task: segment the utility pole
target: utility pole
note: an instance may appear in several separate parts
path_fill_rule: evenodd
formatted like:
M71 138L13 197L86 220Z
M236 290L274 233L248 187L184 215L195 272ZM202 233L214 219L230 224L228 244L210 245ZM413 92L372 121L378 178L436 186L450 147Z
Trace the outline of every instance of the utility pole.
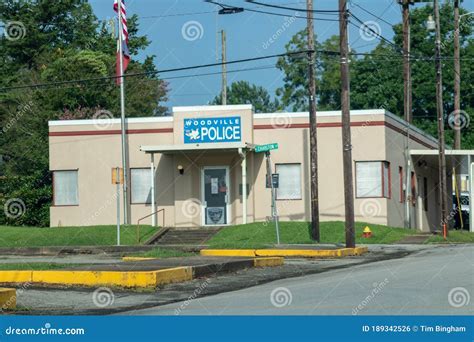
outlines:
M412 104L411 81L411 77L410 54L411 49L410 38L410 25L409 6L413 0L402 0L403 24L403 59L404 61L403 66L404 88L404 118L406 122L411 123L412 121Z
M226 35L224 30L221 30L221 34L222 54L222 85L221 104L223 105L227 105L227 82L226 61Z
M315 76L315 54L314 39L313 16L313 0L307 0L307 21L308 51L308 60L309 92L309 110L310 132L310 161L311 187L310 192L311 202L311 238L319 243L320 240L319 207L318 185L317 134L316 102L315 95L316 91Z
M117 1L118 11L118 33L119 51L120 85L120 96L121 118L121 133L122 155L122 159L123 175L124 179L123 184L124 222L124 224L128 224L128 179L127 156L126 126L125 117L125 100L124 79L123 74L124 70L123 51L123 33L122 10L121 11L122 2L121 0Z
M460 115L460 57L460 27L459 4L459 0L454 0L454 115ZM456 150L461 149L461 129L459 120L455 118L454 123L454 149ZM455 164L455 181L457 189L460 189L461 182L460 177L460 166Z
M412 121L412 99L411 76L410 53L411 49L410 32L410 25L409 6L414 0L399 0L402 6L402 16L403 44L403 68L404 90L404 118L406 122L406 136L405 159L405 174L406 180L405 184L406 186L404 199L405 201L405 220L404 222L405 228L410 228L410 221L411 197L408 192L411 185L411 157L409 153L410 145L410 127L409 125Z
M346 247L349 248L355 247L354 203L352 161L352 153L350 119L350 85L349 64L347 26L348 22L347 18L348 14L346 7L346 0L339 0L339 18L340 40L340 62L341 84L342 141L343 153L344 192L345 208L345 229Z
M441 49L441 37L440 28L439 7L438 0L434 0L434 15L436 35L435 38L436 42L435 47L436 82L436 102L438 125L439 160L439 178L440 200L440 206L441 220L443 231L445 238L448 234L448 229L446 220L447 216L447 184L446 170L445 147L444 118L442 80Z

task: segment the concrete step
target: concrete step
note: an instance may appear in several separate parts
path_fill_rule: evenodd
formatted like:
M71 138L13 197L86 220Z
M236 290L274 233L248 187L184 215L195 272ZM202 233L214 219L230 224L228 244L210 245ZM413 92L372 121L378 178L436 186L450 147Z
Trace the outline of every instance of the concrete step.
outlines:
M219 231L220 227L205 227L201 229L170 228L159 236L153 241L153 244L160 245L198 245L203 244L207 241Z

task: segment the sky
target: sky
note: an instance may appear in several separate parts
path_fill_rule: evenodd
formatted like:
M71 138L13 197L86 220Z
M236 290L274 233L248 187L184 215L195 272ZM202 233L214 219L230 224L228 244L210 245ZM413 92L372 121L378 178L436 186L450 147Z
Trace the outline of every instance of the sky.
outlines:
M248 3L243 0L224 0L219 2L230 5L262 11L291 15L285 17L247 11L238 14L224 15L217 15L218 6L201 0L126 0L127 16L134 14L139 16L139 35L147 35L151 43L137 58L142 59L148 55L155 55L155 64L159 70L220 62L220 39L217 32L225 29L227 41L227 61L285 53L286 44L294 34L306 27L306 19L295 18L295 16L305 16L307 13L276 9ZM172 106L205 105L220 93L221 83L220 66L209 68L162 74L159 76L169 82L169 101L163 105ZM390 24L401 22L401 9L396 0L348 0L350 11L377 32L386 38L392 40L393 32ZM273 97L276 89L283 85L283 75L275 66L276 58L228 66L228 85L235 81L244 80L265 87ZM379 41L374 35L356 25L349 25L349 41L351 47L359 52L368 51L377 45ZM314 25L318 41L322 42L333 35L338 34L338 14L317 13L314 18L335 19L330 21L316 20ZM112 8L113 0L90 0L97 19L112 19L115 14ZM306 0L258 0L266 3L304 9L306 5ZM319 10L337 10L338 0L315 0L314 9ZM463 7L474 11L474 0L463 2ZM183 76L196 75L204 73L216 73L216 74L179 78ZM381 19L375 17L365 11L370 12Z

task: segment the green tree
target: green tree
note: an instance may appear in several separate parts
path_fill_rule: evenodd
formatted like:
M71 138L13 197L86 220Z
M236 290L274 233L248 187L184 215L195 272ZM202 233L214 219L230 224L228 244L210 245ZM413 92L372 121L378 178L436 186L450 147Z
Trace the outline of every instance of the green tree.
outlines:
M369 53L359 58L352 57L350 65L351 79L351 109L384 108L403 117L403 95L402 24L393 25L394 35L394 45L382 41ZM429 5L412 10L411 17L413 115L415 124L436 136L436 104L434 55L435 47L434 32L428 31L425 22L433 10ZM285 73L284 86L276 91L281 98L282 105L293 110L307 110L307 64L304 58L282 57L277 61L277 67ZM474 46L472 16L464 16L460 24L461 58L461 109L469 116L474 115L474 69L471 64L474 57ZM448 2L442 5L440 9L443 65L444 108L446 123L449 115L453 110L453 82L454 76L453 47L454 13L452 4ZM340 80L338 56L327 54L318 54L316 63L317 67L317 89L318 109L338 109L340 104ZM295 34L285 48L289 52L306 50L306 32L302 31ZM462 132L462 148L474 148L474 133L472 125L467 125ZM329 51L338 51L338 37L334 36L321 44L317 44L317 49ZM452 131L447 123L446 140L448 144L452 143ZM460 13L468 13L463 8Z
M332 36L322 43L318 43L315 35L315 44L316 48L315 59L316 81L316 91L318 106L318 110L335 110L340 108L340 72L339 57L338 53L339 49L339 36ZM276 94L281 97L282 104L285 108L289 108L294 111L304 111L308 110L308 61L306 55L290 56L280 57L277 62L276 66L285 74L283 87L277 89ZM287 52L294 52L307 50L307 34L306 30L302 30L294 35L290 41L285 47Z
M48 82L61 82L89 78L105 78L92 82L73 82L45 87L0 91L0 153L1 159L0 172L7 180L24 178L21 195L31 201L36 198L41 213L47 212L48 203L44 202L44 196L49 193L51 184L48 163L48 121L58 119L91 118L100 110L106 110L119 118L119 90L113 79L106 78L115 74L116 52L116 41L107 28L107 23L97 20L89 3L82 0L42 1L5 0L0 3L0 22L5 25L5 34L0 37L0 87L11 87ZM126 116L149 116L166 114L166 109L160 103L167 100L167 84L158 77L152 56L148 56L142 61L138 61L138 54L150 44L147 37L138 35L138 17L128 17L129 47L132 59L126 73L148 73L144 76L126 78ZM35 220L22 218L16 224L39 224ZM2 198L18 196L18 192L3 193Z
M246 81L238 81L232 83L227 89L227 104L253 104L256 113L271 113L277 111L279 108L279 103L277 99L272 101L271 97L267 90L261 86L257 86ZM221 104L222 102L221 98L222 94L220 94L211 101L211 104Z
M307 54L297 54L293 55L288 55L283 57L279 57L275 66L285 74L283 87L276 89L276 95L280 97L283 108L289 108L293 111L301 111L308 110L308 63ZM295 34L285 46L286 52L295 52L307 50L307 30L302 30ZM315 35L315 49L319 48Z
M390 45L384 42L378 45L370 54L365 56L358 60L354 60L351 66L351 109L384 108L399 115L403 110L403 72L401 59Z

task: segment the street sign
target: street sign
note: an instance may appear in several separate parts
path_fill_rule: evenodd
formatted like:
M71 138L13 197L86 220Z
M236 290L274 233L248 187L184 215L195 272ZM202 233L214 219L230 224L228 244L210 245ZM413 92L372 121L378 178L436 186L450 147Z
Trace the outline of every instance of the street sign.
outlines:
M255 151L256 153L267 152L271 150L275 150L278 149L278 143L269 143L271 144L260 145L256 145L255 147Z

